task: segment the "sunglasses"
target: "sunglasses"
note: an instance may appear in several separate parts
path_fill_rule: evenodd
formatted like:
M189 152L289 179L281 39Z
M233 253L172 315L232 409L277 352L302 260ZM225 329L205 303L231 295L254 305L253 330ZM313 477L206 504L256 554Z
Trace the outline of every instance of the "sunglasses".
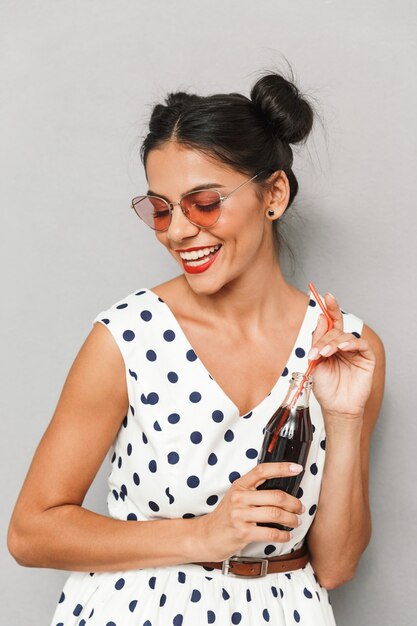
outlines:
M163 198L152 195L146 195L133 198L131 205L140 219L148 226L154 230L160 232L168 230L172 217L174 206L178 205L187 219L193 224L201 228L208 228L214 225L220 218L223 202L229 198L235 192L267 170L262 170L249 179L243 182L226 196L222 196L218 190L214 189L205 190L205 189L193 191L183 194L178 202L168 202Z

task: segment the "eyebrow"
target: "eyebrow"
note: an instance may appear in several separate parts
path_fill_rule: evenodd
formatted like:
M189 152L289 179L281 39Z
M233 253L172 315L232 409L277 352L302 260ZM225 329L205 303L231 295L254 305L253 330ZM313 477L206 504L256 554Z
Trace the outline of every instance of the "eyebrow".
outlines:
M196 191L201 190L216 188L221 188L225 186L219 183L207 183L203 184L197 185L189 189L181 195L183 195ZM169 203L169 199L165 196L161 194L159 194L149 189L148 190L146 195L151 195L160 197L164 199Z

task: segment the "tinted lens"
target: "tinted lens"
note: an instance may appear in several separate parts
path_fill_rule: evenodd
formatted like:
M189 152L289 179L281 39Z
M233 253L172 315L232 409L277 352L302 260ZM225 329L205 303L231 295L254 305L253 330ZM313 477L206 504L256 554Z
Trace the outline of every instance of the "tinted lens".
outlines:
M214 224L220 216L220 207L221 201L219 192L214 190L204 190L202 191L192 192L182 197L181 204L184 211L189 219L196 224L207 227Z
M150 196L142 196L133 199L132 204L135 211L140 218L151 228L158 231L166 230L169 226L170 220L170 210L168 204L161 198Z

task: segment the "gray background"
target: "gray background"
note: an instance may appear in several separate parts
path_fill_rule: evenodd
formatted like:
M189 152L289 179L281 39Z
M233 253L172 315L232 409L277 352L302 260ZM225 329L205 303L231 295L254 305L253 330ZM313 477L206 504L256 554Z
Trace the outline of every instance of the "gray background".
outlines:
M372 443L371 493L374 537L362 559L355 580L330 594L339 626L355 625L404 626L415 623L416 545L412 531L417 514L415 491L417 423L411 406L416 368L416 294L415 290L416 244L416 44L417 4L411 0L297 1L187 1L10 1L2 0L0 11L1 128L0 147L1 194L2 346L1 442L2 446L1 568L2 624L48 626L67 572L19 567L6 550L6 531L11 512L36 447L52 415L67 372L97 313L141 286L152 286L179 273L177 267L129 208L130 198L145 190L145 180L136 150L153 102L161 99L167 90L188 89L203 93L240 91L246 94L261 68L284 67L283 54L290 60L302 89L316 99L323 122L297 156L295 170L302 188L287 230L298 261L291 280L304 291L313 279L321 292L334 292L344 308L365 320L385 340L388 361L386 397ZM87 495L84 506L105 514L107 459Z

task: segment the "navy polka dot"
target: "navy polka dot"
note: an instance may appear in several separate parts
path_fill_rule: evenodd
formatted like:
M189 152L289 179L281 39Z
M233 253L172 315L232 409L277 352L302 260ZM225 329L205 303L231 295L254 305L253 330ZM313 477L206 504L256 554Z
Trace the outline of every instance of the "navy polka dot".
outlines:
M320 443L320 447L324 450L326 449L326 439L323 439Z
M60 598L58 602L58 603L62 603L65 599L65 593L63 592L61 592Z
M81 619L78 626L84 626L86 625L86 621L85 619Z
M170 495L169 487L168 486L165 490L165 494L167 495L169 502L169 504L172 504L175 500L171 493Z
M236 480L241 476L239 472L235 471L234 471L229 474L229 481L232 483Z
M316 463L312 463L310 467L310 470L313 475L316 475L318 472L318 468Z
M189 397L190 401L194 403L198 403L201 399L201 397L202 397L200 393L196 391L195 391L191 393Z
M122 458L120 455L118 458L118 468L120 469L122 466Z
M102 322L107 325L111 322L110 321L108 318L105 318L101 319L101 321Z
M162 607L165 605L167 597L166 594L162 594L160 598L159 606Z
M157 464L155 460L151 460L148 465L150 472L155 473L156 473L157 469Z
M250 412L242 416L242 419L248 419L252 416L253 412L251 410Z
M172 371L170 371L169 373L168 371L167 377L170 383L176 383L178 380L178 375L176 372Z
M123 303L118 305L115 307L118 309L123 309L127 307L128 305L127 303Z
M276 551L276 546L272 545L273 544L268 544L264 549L264 553L267 555L269 555Z
M110 621L106 623L106 626L116 626L116 623L112 621Z
M83 608L81 604L77 604L74 609L73 611L73 615L75 616L79 616Z
M247 602L253 601L252 600L251 594L249 589L247 589L246 592L246 598Z
M198 477L193 475L187 478L187 485L191 488L197 488L200 483L200 481Z
M146 620L143 625L144 626L152 626L152 625L150 621L151 620Z
M263 619L267 622L271 621L270 620L270 616L268 610L265 608L262 613Z
M316 302L312 299L310 299L309 302L309 306L314 307L316 306Z
M129 457L132 453L132 444L130 443L128 443L127 448L127 454Z
M150 321L152 318L152 314L151 312L147 310L144 310L140 313L140 317L145 321Z
M202 435L199 431L195 431L191 433L190 438L191 442L195 444L199 444L202 440Z
M296 610L294 610L294 614L293 612L295 622L299 623L300 621L300 615L298 611Z
M195 361L197 358L197 356L194 350L192 349L191 349L187 351L186 356L187 360L191 362Z
M147 401L148 404L153 405L157 404L159 400L159 397L157 393L153 392L148 394Z
M183 572L179 571L178 574L178 582L181 583L185 583L186 579L186 574Z
M281 375L283 377L287 376L289 372L288 368L286 367L285 367Z
M163 334L163 338L168 342L172 342L175 338L175 334L174 331L170 330L166 330Z
M235 625L240 624L242 617L241 613L239 612L234 612L231 617L232 624Z
M304 588L303 592L305 597L309 599L313 598L313 596L311 592L306 588Z
M115 584L115 588L118 590L119 590L123 588L125 584L125 580L124 578L119 578Z
M195 589L192 591L191 598L191 602L197 603L196 602L200 601L201 597L201 592Z
M280 588L279 587L280 598L282 599L284 595L284 593L282 589Z
M155 589L156 579L156 577L154 576L150 578L148 582L149 586L151 589Z
M230 597L229 593L223 588L222 589L222 596L224 600L228 600Z
M216 455L215 453L211 453L208 458L208 464L210 465L214 465L216 464L218 460Z
M258 452L257 450L253 448L249 448L246 452L246 456L250 459L254 459L257 458L258 454Z
M135 379L137 382L138 378L137 373L132 370L129 369L129 373L131 377ZM134 415L134 409L131 407L130 407L133 413Z
M228 442L231 442L234 438L234 434L232 430L228 429L225 434L224 436L224 440Z
M129 604L129 609L132 613L134 611L137 605L138 600L132 600Z
M180 419L180 415L179 415L176 413L172 413L167 418L169 423L174 424L178 423Z
M183 622L183 616L182 614L178 614L174 617L173 622L173 626L182 626Z
M147 444L148 442L148 441L147 437L145 433L142 433L142 439L144 444Z
M216 504L218 500L218 496L216 495L212 495L207 498L206 503L210 506L212 506Z
M309 512L310 515L314 515L315 511L316 513L317 505L315 504L310 507Z
M153 425L153 427L156 431L160 431L162 430L160 425L158 421L155 421Z
M300 487L299 486L296 496L299 500L303 495L304 493L302 488Z
M169 464L173 465L179 462L179 455L177 452L173 451L169 453L168 453L167 457L168 461Z
M160 510L160 508L157 503L156 503L153 501L149 501L149 507L150 507L152 511L156 512Z
M124 340L128 342L132 341L135 337L135 333L131 330L125 330L122 335Z
M153 362L156 361L157 357L157 355L154 350L148 350L146 353L146 357L149 361Z
M129 513L127 516L127 520L136 521L137 519L137 515L133 513Z
M358 332L354 331L351 333L351 334L355 336L356 338L360 338L361 336Z
M140 480L139 475L135 472L133 475L133 480L136 486L137 484L137 487L140 483Z
M216 618L215 614L212 610L208 610L207 613L207 622L208 624L212 624L215 622Z
M212 418L214 422L219 423L224 419L224 415L222 411L218 410L214 410L212 414Z
M276 598L278 597L278 591L276 587L275 586L271 586L271 591L272 595Z
M299 347L297 349L296 347L295 353L297 357L302 358L305 356L305 350L303 348Z

